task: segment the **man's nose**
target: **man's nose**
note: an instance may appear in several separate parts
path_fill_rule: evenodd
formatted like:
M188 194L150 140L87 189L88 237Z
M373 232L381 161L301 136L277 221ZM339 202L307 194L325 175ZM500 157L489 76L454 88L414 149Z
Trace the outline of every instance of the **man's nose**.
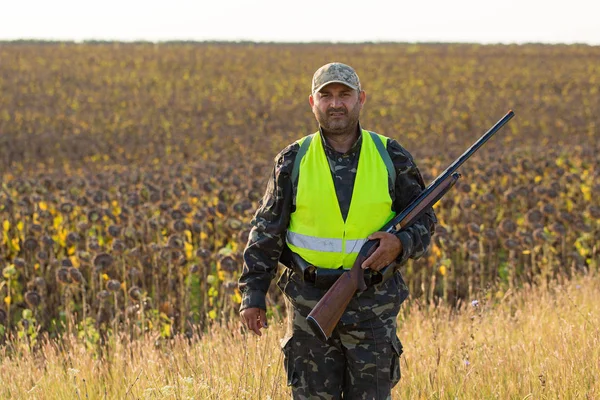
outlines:
M342 105L341 98L337 96L332 96L331 105L331 107L336 108L340 107Z

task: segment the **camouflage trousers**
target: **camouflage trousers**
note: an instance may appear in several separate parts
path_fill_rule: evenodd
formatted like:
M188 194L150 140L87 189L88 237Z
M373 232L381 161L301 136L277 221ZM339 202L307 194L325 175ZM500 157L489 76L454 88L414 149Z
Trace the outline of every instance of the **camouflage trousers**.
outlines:
M391 399L391 389L400 381L400 367L399 358L402 352L402 346L396 334L397 325L396 321L400 306L409 293L399 272L385 282L369 288L364 292L355 294L329 340L325 344L316 337L306 322L306 317L325 292L302 280L290 270L285 270L277 284L285 295L288 321L286 335L281 341L287 378L287 384L292 387L292 399Z

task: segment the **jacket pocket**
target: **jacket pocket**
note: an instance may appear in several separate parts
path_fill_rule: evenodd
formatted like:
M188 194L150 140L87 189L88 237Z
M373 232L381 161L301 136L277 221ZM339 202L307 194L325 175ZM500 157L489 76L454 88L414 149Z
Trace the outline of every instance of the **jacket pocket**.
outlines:
M390 378L392 386L393 387L400 381L401 377L400 362L400 357L403 352L403 348L401 343L398 337L394 336L391 343L392 347L392 363L390 369Z
M298 375L295 369L295 362L293 352L293 335L290 335L283 338L280 343L281 347L284 357L284 365L287 376L287 386L293 386L297 385L298 381Z

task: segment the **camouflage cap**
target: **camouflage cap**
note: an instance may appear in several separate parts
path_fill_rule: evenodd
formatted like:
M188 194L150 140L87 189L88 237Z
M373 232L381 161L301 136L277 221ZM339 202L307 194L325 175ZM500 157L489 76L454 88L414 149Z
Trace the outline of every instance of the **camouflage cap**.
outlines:
M342 63L334 62L325 65L319 68L315 73L312 80L312 92L313 94L318 91L326 85L334 82L341 83L355 90L360 90L360 82L358 76L352 67Z

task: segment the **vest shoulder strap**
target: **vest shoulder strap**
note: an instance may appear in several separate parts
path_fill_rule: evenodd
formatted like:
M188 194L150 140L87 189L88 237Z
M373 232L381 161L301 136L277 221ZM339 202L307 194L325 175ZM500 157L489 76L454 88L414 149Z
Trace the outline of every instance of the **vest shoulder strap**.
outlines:
M298 152L295 158L293 167L292 172L292 183L295 187L299 172L300 163L302 159L306 153L315 134L312 134L305 137L301 144Z
M396 172L395 168L387 150L379 135L373 132L369 131L375 145L388 171L388 174L391 179L392 191L395 191Z

